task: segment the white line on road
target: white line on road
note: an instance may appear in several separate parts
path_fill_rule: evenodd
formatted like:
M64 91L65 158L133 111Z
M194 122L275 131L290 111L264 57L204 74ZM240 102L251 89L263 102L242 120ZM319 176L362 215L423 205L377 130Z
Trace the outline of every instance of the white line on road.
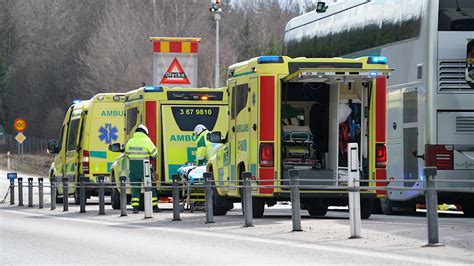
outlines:
M405 254L396 254L383 251L374 251L336 246L331 246L312 243L303 243L295 241L263 238L254 236L248 236L225 233L211 232L200 229L191 229L163 227L146 227L138 225L129 225L121 223L93 220L87 220L83 218L76 218L52 216L46 214L32 213L13 210L0 209L0 210L26 216L47 216L51 218L75 222L97 224L111 226L117 226L133 228L141 228L141 229L158 231L183 234L227 239L267 244L309 249L312 250L323 251L347 254L361 256L365 256L389 260L401 261L410 263L429 264L435 264L446 263L451 264L454 262L449 260L443 261L438 259L422 258L412 256Z

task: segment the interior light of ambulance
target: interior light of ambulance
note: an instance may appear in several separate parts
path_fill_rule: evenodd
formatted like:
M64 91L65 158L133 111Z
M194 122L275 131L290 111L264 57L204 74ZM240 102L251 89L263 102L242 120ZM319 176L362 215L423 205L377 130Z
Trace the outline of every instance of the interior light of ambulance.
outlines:
M367 58L369 59L368 60L367 63L370 64L387 64L388 59L386 58L388 57L378 56L371 56Z
M162 91L162 87L160 86L146 86L148 87L144 87L144 92L160 92Z
M275 63L283 63L283 57L279 56L260 56L257 61L258 64Z

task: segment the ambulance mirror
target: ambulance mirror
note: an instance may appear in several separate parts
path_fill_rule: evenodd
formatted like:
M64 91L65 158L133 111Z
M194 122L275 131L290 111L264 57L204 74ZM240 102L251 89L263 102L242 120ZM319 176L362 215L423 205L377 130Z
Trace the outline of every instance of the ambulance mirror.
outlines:
M214 131L216 132L211 132L207 137L208 141L212 142L213 143L222 143L222 141L221 132L219 131Z
M122 152L125 150L123 149L122 148L120 143L112 143L114 144L110 144L109 147L109 151L116 152Z
M49 140L47 146L47 150L48 154L57 154L59 152L59 148L56 140L52 139L54 140Z

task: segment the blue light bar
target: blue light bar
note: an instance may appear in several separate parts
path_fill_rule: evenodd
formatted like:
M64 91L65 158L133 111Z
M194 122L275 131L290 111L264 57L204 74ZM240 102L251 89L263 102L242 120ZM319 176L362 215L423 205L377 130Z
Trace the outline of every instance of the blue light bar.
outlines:
M371 56L367 58L369 59L368 60L367 63L370 64L387 64L387 57L379 56Z
M257 61L258 64L275 63L283 63L283 57L281 56L260 56Z
M144 87L144 92L160 92L162 91L162 87L160 86L146 86L148 87Z
M73 100L73 104L77 104L81 102L81 100Z

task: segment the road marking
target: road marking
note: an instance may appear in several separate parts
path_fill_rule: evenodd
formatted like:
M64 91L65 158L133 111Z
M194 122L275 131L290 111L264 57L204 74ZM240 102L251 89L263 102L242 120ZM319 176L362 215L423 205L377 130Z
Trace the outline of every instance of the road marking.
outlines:
M26 216L47 216L51 218L67 221L114 226L118 226L132 228L141 228L141 229L183 234L208 237L212 237L226 239L258 243L284 246L314 250L332 252L360 256L365 256L390 260L401 261L412 263L427 264L440 264L441 262L452 264L453 260L445 260L415 257L405 254L397 254L389 253L386 251L374 251L345 247L324 245L313 243L303 243L295 241L263 238L255 236L248 236L225 233L213 232L205 231L201 229L169 228L171 227L146 227L141 225L120 223L95 220L87 220L83 218L79 218L61 217L53 215L26 212L14 210L9 210L0 208L0 210Z

